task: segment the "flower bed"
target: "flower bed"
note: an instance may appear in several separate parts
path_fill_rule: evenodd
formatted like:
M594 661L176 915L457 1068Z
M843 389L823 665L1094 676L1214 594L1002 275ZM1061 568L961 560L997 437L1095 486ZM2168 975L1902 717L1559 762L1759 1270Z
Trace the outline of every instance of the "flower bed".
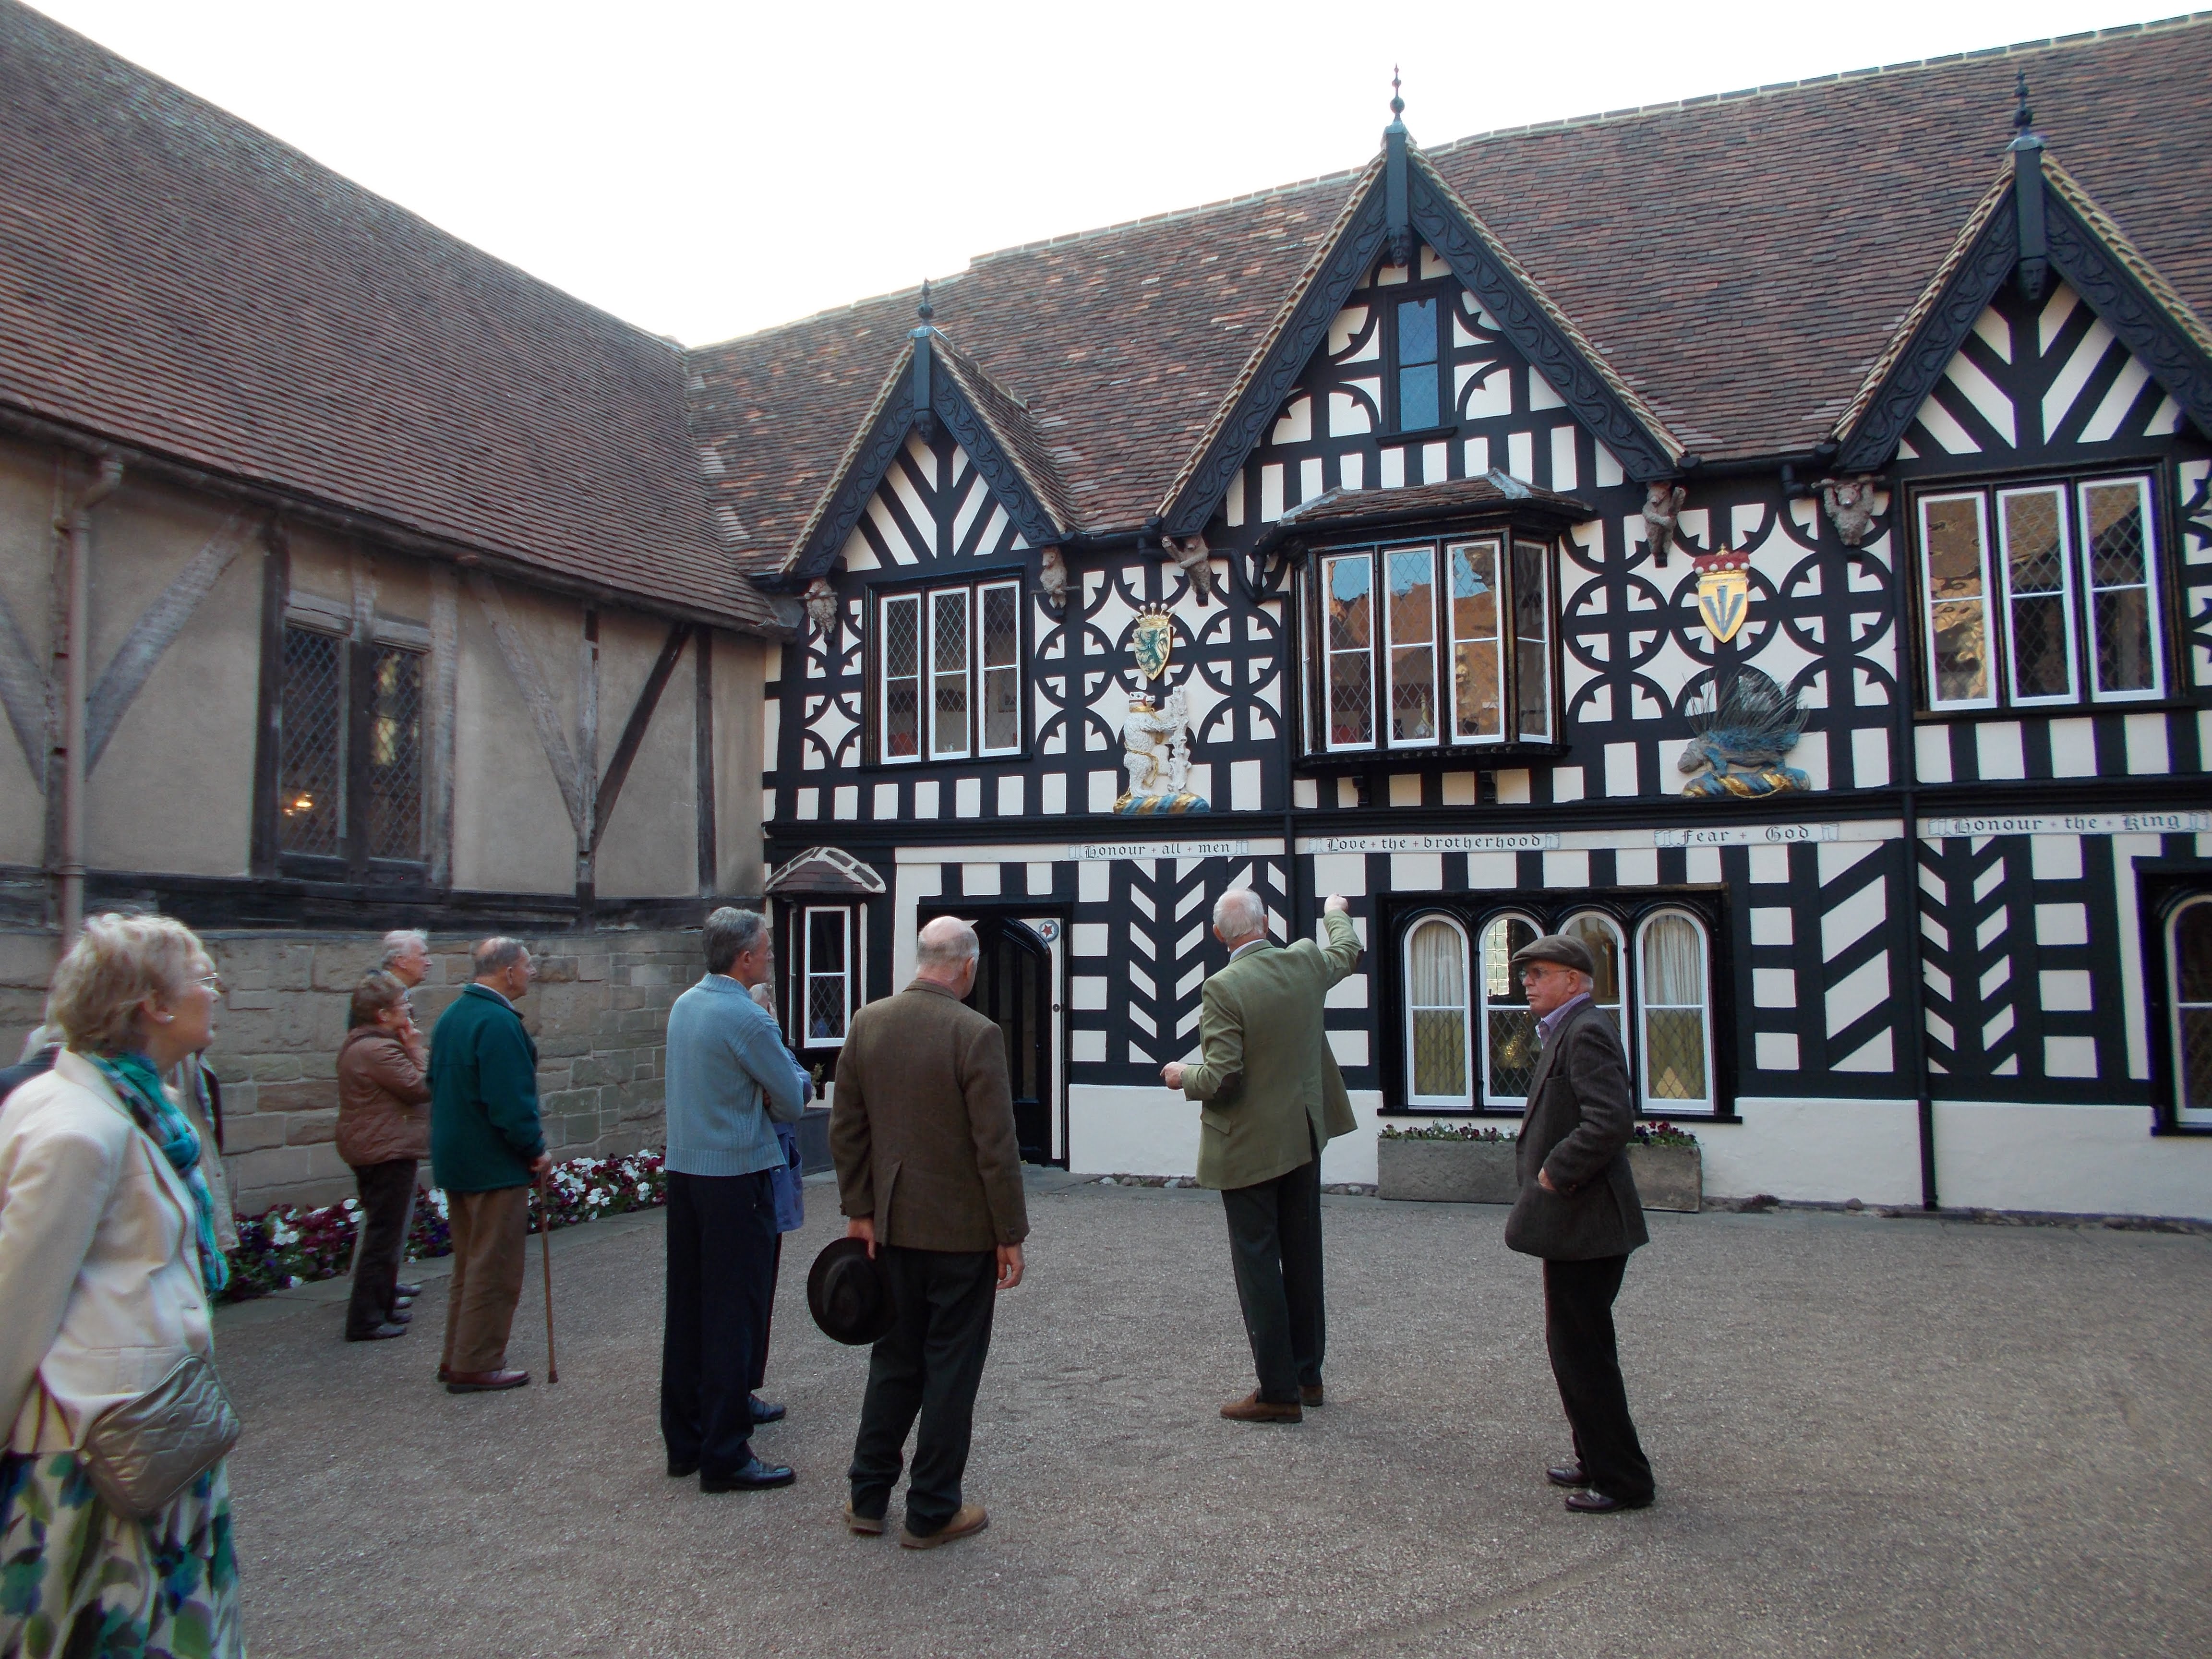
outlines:
M1380 1139L1387 1140L1404 1140L1499 1143L1516 1141L1518 1131L1486 1125L1436 1123L1406 1128L1387 1123L1381 1130Z
M1694 1147L1698 1145L1695 1134L1663 1120L1658 1120L1645 1123L1638 1123L1633 1131L1633 1142L1638 1145L1668 1147Z
M350 1269L359 1219L360 1202L350 1197L340 1203L309 1210L279 1206L257 1217L239 1218L240 1244L229 1253L231 1279L222 1301L245 1301L313 1281L343 1276ZM641 1153L623 1158L581 1158L555 1165L549 1176L554 1230L610 1215L660 1206L665 1202L665 1176L659 1153ZM451 1254L447 1200L442 1190L418 1190L405 1255L410 1261ZM532 1190L529 1231L538 1231L542 1217L537 1192Z

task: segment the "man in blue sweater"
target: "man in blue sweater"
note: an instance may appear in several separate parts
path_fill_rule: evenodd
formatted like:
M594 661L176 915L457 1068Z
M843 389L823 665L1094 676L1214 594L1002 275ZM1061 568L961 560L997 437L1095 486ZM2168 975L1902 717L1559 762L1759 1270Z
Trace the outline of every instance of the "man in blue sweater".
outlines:
M773 1018L754 1003L749 990L771 975L774 953L764 918L757 913L722 907L703 926L706 976L678 998L670 1012L665 1054L668 1194L666 1296L660 1420L672 1478L698 1474L702 1492L718 1492L790 1485L793 1469L761 1461L750 1449L752 1362L774 1291L777 1218L771 1171L785 1159L771 1121L796 1121L803 1112L808 1081L787 1049Z

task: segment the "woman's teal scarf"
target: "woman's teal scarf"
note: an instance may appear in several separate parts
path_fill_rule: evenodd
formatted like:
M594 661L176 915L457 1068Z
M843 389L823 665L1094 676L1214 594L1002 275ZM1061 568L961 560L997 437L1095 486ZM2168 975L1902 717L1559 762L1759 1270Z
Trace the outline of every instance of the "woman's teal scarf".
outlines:
M149 1060L134 1053L88 1055L109 1080L138 1125L153 1140L190 1191L195 1202L198 1250L204 1282L210 1296L220 1294L229 1280L228 1263L216 1238L212 1194L199 1166L200 1141L189 1120L171 1100Z

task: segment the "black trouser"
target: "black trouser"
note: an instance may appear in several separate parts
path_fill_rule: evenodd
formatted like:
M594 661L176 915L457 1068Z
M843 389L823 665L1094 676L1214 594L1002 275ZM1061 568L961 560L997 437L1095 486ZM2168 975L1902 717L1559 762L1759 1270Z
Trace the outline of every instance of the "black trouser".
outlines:
M897 1318L891 1331L875 1344L849 1477L853 1505L858 1514L881 1517L902 1468L902 1452L909 1429L920 1415L906 1508L906 1529L922 1537L943 1529L961 1506L963 1477L970 1447L975 1402L988 1350L994 1307L997 1265L996 1252L945 1252L879 1246L889 1268Z
M1299 1387L1320 1385L1325 1343L1325 1321L1319 1147L1313 1159L1268 1182L1222 1191L1236 1280L1262 1401L1295 1404L1300 1398Z
M384 1324L396 1305L395 1290L412 1218L418 1161L404 1159L353 1168L362 1210L362 1236L354 1266L353 1284L346 1319L346 1335L366 1336Z
M661 1425L670 1462L696 1465L706 1478L726 1478L749 1461L751 1420L749 1396L754 1370L754 1351L772 1289L776 1231L770 1176L763 1171L736 1176L710 1176L672 1173L667 1177L666 1304L661 1387Z
M1546 1342L1565 1410L1572 1430L1575 1451L1592 1488L1629 1504L1650 1501L1655 1490L1653 1476L1631 1419L1618 1357L1612 1309L1623 1279L1626 1255L1580 1261L1545 1261Z
M759 1326L756 1335L750 1386L756 1393L763 1385L775 1298L780 1272L782 1233L775 1236L769 1275L768 1294L763 1300Z

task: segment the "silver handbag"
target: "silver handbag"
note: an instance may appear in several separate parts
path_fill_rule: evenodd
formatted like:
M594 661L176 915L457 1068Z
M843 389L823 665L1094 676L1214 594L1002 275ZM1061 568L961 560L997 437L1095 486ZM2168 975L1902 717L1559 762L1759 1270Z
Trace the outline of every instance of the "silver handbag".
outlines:
M84 1449L84 1463L93 1485L113 1510L145 1521L163 1510L197 1479L222 1459L238 1442L243 1430L212 1364L200 1354L188 1353L149 1392L111 1407L94 1423Z

